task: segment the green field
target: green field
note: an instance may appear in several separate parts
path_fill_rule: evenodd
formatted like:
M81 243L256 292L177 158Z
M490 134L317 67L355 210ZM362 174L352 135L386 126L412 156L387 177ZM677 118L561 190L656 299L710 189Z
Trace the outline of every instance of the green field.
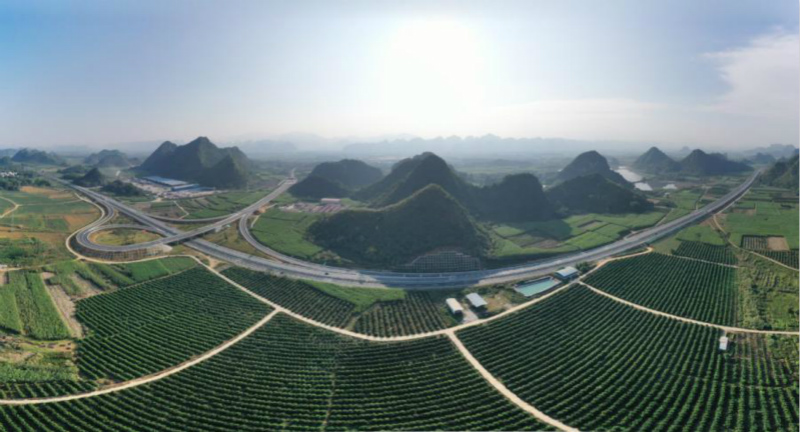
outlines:
M654 225L666 215L663 211L653 211L642 214L626 214L622 215L588 214L572 216L564 219L555 219L547 221L492 225L491 230L494 244L493 255L498 258L505 258L530 255L531 256L548 255L589 249L616 241L631 231Z
M39 274L31 271L16 271L8 273L8 283L0 289L0 303L0 324L5 330L43 340L53 340L69 338L70 333L55 305L49 295Z
M251 230L256 240L281 253L303 259L313 259L324 250L305 238L308 227L321 217L321 214L317 214L294 212L286 212L276 208L272 208L260 216Z
M748 328L767 329L778 329L797 330L800 317L798 310L798 304L800 293L800 288L796 271L787 269L755 255L746 253L741 255L737 277L738 291L740 299L739 309L742 325Z
M457 335L481 364L515 394L547 414L581 430L639 430L656 431L679 430L796 430L798 426L797 408L797 340L792 337L728 334L732 340L728 352L719 352L718 341L723 332L713 328L685 323L634 309L580 287L573 287L533 306L491 323L458 331Z
M710 226L706 225L694 225L682 230L676 235L677 239L684 241L690 241L706 243L711 245L720 246L727 245L720 233Z
M791 249L800 249L800 230L798 222L800 218L797 207L793 205L788 208L784 208L778 203L773 202L749 201L755 210L752 214L736 212L728 212L719 220L723 223L723 227L730 235L730 241L737 245L742 245L742 237L746 235L753 236L783 236ZM744 197L748 200L753 199L752 192ZM773 199L768 194L766 199ZM758 198L759 194L754 196Z
M490 386L444 337L400 343L376 343L352 339L299 323L284 315L277 315L271 322L218 356L165 379L117 393L68 402L18 407L4 406L0 408L0 427L7 430L28 429L31 424L41 425L40 430L195 430L218 431L327 430L551 430L511 403Z
M205 197L179 200L177 202L182 208L186 210L189 214L184 217L187 219L195 219L208 218L227 215L243 208L259 200L269 193L270 189L262 190L219 193Z

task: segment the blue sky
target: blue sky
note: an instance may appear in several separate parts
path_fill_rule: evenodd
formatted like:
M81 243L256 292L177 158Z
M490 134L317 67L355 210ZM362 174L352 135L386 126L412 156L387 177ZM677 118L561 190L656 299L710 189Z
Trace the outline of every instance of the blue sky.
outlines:
M173 139L183 141L202 134L223 141L305 132L331 137L367 137L404 133L422 136L492 134L521 137L535 136L658 142L722 148L749 147L777 142L798 144L800 46L798 42L798 3L794 1L516 1L378 2L376 1L227 1L3 2L0 6L0 146L103 145L116 142Z

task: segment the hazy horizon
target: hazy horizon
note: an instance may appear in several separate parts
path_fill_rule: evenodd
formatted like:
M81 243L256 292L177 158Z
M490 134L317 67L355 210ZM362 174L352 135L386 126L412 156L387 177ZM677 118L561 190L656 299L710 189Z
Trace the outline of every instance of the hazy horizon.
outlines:
M222 10L215 2L70 2L11 2L0 5L0 80L0 147L67 147L112 148L133 142L187 141L204 135L221 144L293 136L308 149L328 150L349 143L378 141L399 136L433 137L494 135L512 138L561 138L570 140L627 142L634 146L692 147L716 151L737 151L776 143L798 145L800 106L800 39L798 35L798 4L794 1L691 2L681 1L658 4L614 0L600 5L567 1L441 2L270 2L232 1Z

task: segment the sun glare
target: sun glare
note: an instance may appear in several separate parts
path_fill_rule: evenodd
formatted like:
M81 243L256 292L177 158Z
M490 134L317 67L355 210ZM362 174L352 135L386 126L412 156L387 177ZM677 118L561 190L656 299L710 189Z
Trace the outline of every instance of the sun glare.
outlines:
M399 27L388 40L383 49L379 80L384 104L394 110L405 112L411 111L416 112L432 110L456 110L463 109L481 99L483 94L481 82L484 62L478 38L474 29L463 22L448 20L420 20L410 22Z

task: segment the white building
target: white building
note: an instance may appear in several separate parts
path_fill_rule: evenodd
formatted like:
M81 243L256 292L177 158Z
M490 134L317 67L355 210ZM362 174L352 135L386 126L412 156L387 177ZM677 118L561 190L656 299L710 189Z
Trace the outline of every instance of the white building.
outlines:
M337 198L322 198L320 201L321 204L339 204L341 203L341 199Z
M570 280L578 276L580 272L576 268L572 267L566 267L561 269L556 272L556 276L560 279L565 281Z
M727 351L728 343L729 339L725 336L721 336L719 340L719 349L722 351Z
M460 303L454 298L449 298L447 299L446 300L446 304L450 310L450 311L454 316L459 317L463 315L463 308Z
M467 299L470 303L472 307L477 310L485 309L488 304L479 294L475 293L471 293L466 296Z

